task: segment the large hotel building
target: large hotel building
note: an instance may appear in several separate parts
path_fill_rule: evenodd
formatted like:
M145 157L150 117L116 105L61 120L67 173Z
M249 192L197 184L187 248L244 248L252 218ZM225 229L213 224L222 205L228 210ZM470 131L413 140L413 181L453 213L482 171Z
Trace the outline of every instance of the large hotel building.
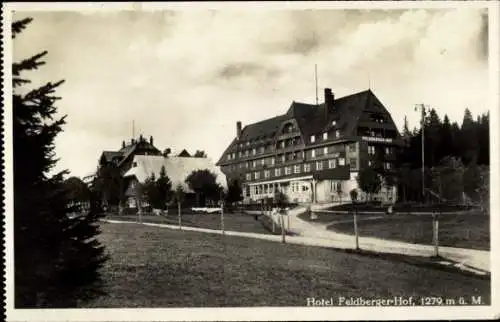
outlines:
M350 190L359 188L356 179L359 170L372 165L374 161L382 155L383 167L389 171L393 168L397 149L403 145L403 141L388 111L370 90L335 99L331 89L324 89L324 103L316 105L293 102L285 114L274 117L242 127L241 121L236 123L236 135L221 157L217 164L228 179L239 179L242 184L245 203L259 202L263 199L272 198L278 190L284 192L291 202L306 203L334 202L348 199ZM375 198L396 200L396 188L381 191ZM364 199L364 194L359 190L360 197Z

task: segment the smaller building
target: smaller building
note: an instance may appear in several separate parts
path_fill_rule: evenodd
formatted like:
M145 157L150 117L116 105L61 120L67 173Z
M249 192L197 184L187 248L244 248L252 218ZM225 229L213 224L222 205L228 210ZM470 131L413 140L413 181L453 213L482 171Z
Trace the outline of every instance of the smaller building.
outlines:
M139 199L137 185L142 184L153 174L158 178L162 167L165 167L166 173L172 184L174 190L179 184L187 194L193 194L193 192L185 182L186 178L194 171L199 170L208 170L216 175L216 182L227 190L227 184L226 177L210 158L199 158L176 156L169 157L148 155L136 155L133 159L131 168L124 174L126 189L125 195L127 199L126 206L129 208L137 208L137 202Z

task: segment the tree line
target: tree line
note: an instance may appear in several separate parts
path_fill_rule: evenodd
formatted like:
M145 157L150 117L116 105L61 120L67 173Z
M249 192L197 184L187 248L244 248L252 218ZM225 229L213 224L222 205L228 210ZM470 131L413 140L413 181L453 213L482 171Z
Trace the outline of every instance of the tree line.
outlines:
M441 119L434 108L425 112L423 120L423 135L424 169L422 177L422 127L410 131L406 116L402 134L405 143L404 147L397 152L394 170L385 170L382 165L382 157L377 149L375 156L375 160L371 167L360 171L358 178L359 188L369 196L378 193L384 185L388 187L396 184L397 188L398 201L475 203L484 208L488 208L489 192L489 112L479 115L474 119L469 109L465 109L461 126L456 122L451 123L447 114Z

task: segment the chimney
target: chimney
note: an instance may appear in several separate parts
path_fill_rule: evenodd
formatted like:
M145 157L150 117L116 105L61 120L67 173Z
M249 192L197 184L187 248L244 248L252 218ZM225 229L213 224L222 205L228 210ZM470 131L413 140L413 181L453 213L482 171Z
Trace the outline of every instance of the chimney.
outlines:
M125 141L122 141L122 148L125 148L126 144L125 146Z
M237 135L237 139L240 139L242 132L242 125L241 121L239 121L236 123Z
M133 137L131 140L132 145L133 144L135 144L135 139Z
M328 118L330 113L333 112L334 106L334 94L333 94L331 89L329 88L325 88L324 91L325 112L325 117Z
M153 145L153 138L154 137L150 136L150 140L149 140L151 145Z

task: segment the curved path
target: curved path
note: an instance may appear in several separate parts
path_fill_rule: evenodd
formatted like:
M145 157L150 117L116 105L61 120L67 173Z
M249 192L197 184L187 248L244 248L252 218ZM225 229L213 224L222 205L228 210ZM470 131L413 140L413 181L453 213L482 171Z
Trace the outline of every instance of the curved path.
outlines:
M306 211L306 207L299 207L289 211L290 219L290 230L301 235L301 237L320 240L326 240L320 243L328 243L332 246L340 248L354 248L354 237L349 235L327 230L324 225L311 223L303 220L297 216ZM359 237L359 245L361 249L366 250L383 253L390 253L414 256L422 256L429 257L434 255L434 246L428 245L412 244L398 241L381 239L370 237ZM460 268L481 273L481 271L490 272L490 251L440 246L439 251L440 256L459 263Z

